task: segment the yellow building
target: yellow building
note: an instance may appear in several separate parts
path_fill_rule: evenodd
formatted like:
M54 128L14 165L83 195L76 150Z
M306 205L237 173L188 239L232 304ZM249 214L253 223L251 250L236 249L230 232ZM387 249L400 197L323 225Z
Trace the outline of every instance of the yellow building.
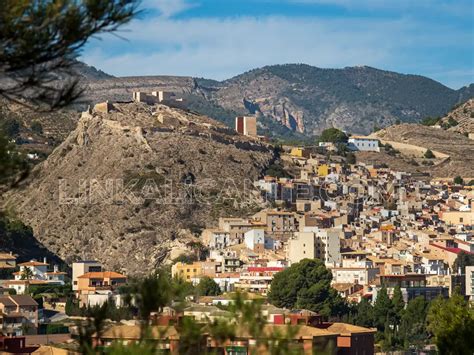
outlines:
M322 164L318 166L318 170L317 172L318 176L322 176L323 177L328 175L329 173L329 166L326 164Z
M474 202L471 206L471 211L444 211L439 213L439 218L444 222L449 225L460 225L469 226L474 225Z
M178 262L172 266L172 277L178 277L186 281L191 281L192 278L199 276L202 274L202 267L200 262L195 262L191 264L185 264L181 262Z
M291 149L290 154L292 156L296 157L300 157L309 158L310 155L308 150L302 147L295 147Z

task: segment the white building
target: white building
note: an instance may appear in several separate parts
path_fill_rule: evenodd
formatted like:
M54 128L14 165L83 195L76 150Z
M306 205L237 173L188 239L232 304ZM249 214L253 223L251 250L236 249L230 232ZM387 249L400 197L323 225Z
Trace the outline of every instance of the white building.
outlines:
M266 236L263 229L253 229L248 231L244 235L244 243L247 248L252 250L256 252L261 252L265 249L274 250L274 241L272 237Z
M348 145L347 145L350 150L359 151L370 151L379 152L380 150L379 145L379 141L376 139L363 136L351 136L348 140Z
M469 298L469 300L474 301L474 266L466 266L465 269L465 274L466 294Z
M254 183L255 186L265 193L265 198L272 201L276 200L278 196L278 184L274 181L267 181L263 179L261 179Z
M340 241L340 230L330 229L320 229L313 227L304 227L302 232L298 232L294 233L294 238L288 239L288 245L287 254L290 264L294 264L306 258L310 259L314 259L316 258L322 260L326 266L337 266L341 264Z
M352 267L354 268L335 268L331 269L333 277L333 283L347 283L354 284L367 285L375 279L380 269L376 268Z

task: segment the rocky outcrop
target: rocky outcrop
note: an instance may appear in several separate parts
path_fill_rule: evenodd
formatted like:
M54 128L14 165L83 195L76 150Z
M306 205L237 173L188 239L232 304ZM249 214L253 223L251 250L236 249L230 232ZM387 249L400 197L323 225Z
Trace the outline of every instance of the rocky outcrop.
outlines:
M257 211L261 205L260 197L249 182L257 179L273 158L272 149L255 141L233 134L221 124L206 117L161 105L148 106L141 103L115 104L110 114L92 113L81 118L77 127L61 145L42 163L37 166L26 186L7 197L6 202L24 222L31 226L38 241L52 252L69 262L84 258L98 259L111 269L134 273L150 271L166 258L175 246L185 244L192 236L192 232L214 224L219 216L242 216Z

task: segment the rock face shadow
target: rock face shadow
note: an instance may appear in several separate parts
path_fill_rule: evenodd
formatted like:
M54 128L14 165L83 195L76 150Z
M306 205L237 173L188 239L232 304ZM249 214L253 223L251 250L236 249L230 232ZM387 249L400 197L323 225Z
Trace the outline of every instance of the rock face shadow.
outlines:
M35 238L31 228L18 221L10 221L4 216L0 216L0 252L6 253L11 252L17 256L17 262L22 262L32 260L30 259L42 260L46 258L48 263L59 264L64 264L63 260L47 248Z

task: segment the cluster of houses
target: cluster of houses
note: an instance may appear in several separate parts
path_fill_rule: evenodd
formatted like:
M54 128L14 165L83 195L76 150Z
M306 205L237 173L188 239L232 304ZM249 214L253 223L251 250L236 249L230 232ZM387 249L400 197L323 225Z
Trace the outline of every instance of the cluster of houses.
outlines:
M329 161L323 156L308 154L301 148L292 148L286 158L294 160L299 167L300 177L291 179L267 176L254 183L275 208L263 210L248 218L219 218L218 227L202 231L201 242L210 249L208 259L188 264L176 263L172 268L172 274L196 284L205 276L210 277L219 285L223 292L242 291L257 293L264 296L268 293L274 274L306 258L322 260L333 274L332 286L346 299L357 302L366 297L374 302L381 287L386 286L390 295L397 285L401 287L405 302L420 295L430 300L440 295L449 296L457 286L465 296L474 299L474 266L468 266L463 271L454 266L459 253L474 254L474 190L469 186L456 185L449 181L427 180L410 174L361 163L350 165Z
M0 280L0 333L9 336L20 336L38 333L40 314L39 303L30 295L32 287L44 287L47 291L59 286L65 286L67 273L59 270L58 265L50 265L45 258L42 262L34 260L17 264L15 255L8 253L0 253L0 271L6 272L14 277ZM117 292L118 288L126 283L126 276L112 271L104 271L100 263L93 261L80 261L72 264L72 290L79 301L79 306L90 306L101 305L108 301L114 301L117 305L121 305L123 301ZM54 309L64 311L66 299L59 299L54 302ZM45 297L41 298L46 301Z
M461 253L474 254L474 189L470 186L455 185L452 181L430 180L426 177L362 163L348 164L338 157L328 158L305 148L293 147L283 152L281 160L290 163L298 172L295 178L266 176L253 183L270 206L247 218L220 217L216 226L202 231L200 241L208 250L205 260L173 263L171 274L196 285L205 277L213 279L225 295L197 297L182 310L168 308L153 316L150 336L160 340L159 345L171 353L178 353L179 333L175 326L184 317L191 317L200 322L207 322L229 316L229 312L218 307L232 302L232 292L239 291L251 298L266 298L275 274L305 259L319 259L332 272L332 287L344 298L351 302L360 302L364 297L374 303L381 288L385 287L390 295L400 286L405 303L419 295L430 301L439 296L448 297L456 288L474 302L474 266L456 267L456 260ZM8 337L36 334L41 316L38 302L29 295L31 287L64 286L69 280L67 273L43 259L17 263L16 257L10 253L0 253L0 333ZM316 313L305 310L287 310L264 304L262 314L267 322L262 334L281 334L288 324L300 325L291 340L301 348L303 353L353 353L374 354L374 330L341 323L327 323ZM96 306L110 301L119 306L125 304L119 289L127 283L127 275L107 270L96 260L73 262L70 283L80 306ZM115 341L132 342L140 339L141 329L139 324L112 326L94 339L97 345L107 346ZM234 354L248 353L256 344L246 329L238 329L235 339L226 344L226 352ZM236 132L258 138L255 116L236 117ZM132 100L151 104L178 99L170 93L154 92L150 95L135 91ZM378 140L356 136L349 139L348 148L354 150L379 151ZM205 333L202 342L208 350L221 345ZM110 103L97 104L95 110L109 112ZM0 337L0 349L11 340ZM330 144L323 144L324 149L331 149Z

